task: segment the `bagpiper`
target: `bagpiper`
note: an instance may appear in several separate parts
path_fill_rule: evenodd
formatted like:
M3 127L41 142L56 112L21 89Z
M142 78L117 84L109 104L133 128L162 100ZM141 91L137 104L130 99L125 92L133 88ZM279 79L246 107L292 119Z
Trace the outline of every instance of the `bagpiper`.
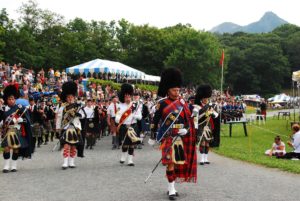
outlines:
M12 173L17 171L17 160L19 157L26 158L31 158L31 154L33 153L32 136L30 125L30 118L26 108L24 106L16 104L16 100L19 96L19 91L15 85L9 85L4 89L4 93L3 97L5 106L4 110L1 112L0 119L2 126L2 139L1 146L4 150L3 152L4 164L3 173L8 173L10 169ZM10 157L11 153L12 149L12 157ZM12 159L11 164L10 163L10 158Z
M115 121L115 117L117 112L118 106L119 108L118 97L116 96L114 96L111 98L112 100L107 110L107 121L108 125L110 128L110 132L112 136L112 142L113 146L112 149L116 149L119 148L119 135L118 137L116 131L117 127Z
M134 166L133 158L134 154L134 146L138 143L140 143L140 139L137 136L136 132L135 132L137 121L142 118L141 108L138 108L136 104L132 101L133 89L132 85L126 83L121 86L121 90L119 94L119 98L120 102L118 110L116 114L115 120L118 125L117 128L118 135L120 135L122 152L120 162L121 164L125 163L125 162L128 157L128 166Z
M86 106L81 108L79 111L80 114L83 121L83 131L85 132L86 144L86 149L91 148L89 149L93 149L94 144L95 146L96 139L96 135L99 122L99 115L98 106L93 106L92 104L92 100L89 98L88 97L86 104Z
M61 106L58 110L57 120L56 124L56 128L60 130L60 141L63 148L63 162L62 169L64 170L68 168L68 167L72 168L76 167L74 162L76 157L77 147L78 144L82 143L81 134L80 136L81 128L81 124L79 118L81 116L78 110L80 109L80 105L75 102L75 99L77 91L77 84L71 81L62 84L62 92L60 96L62 102L63 102Z
M30 117L32 128L32 143L35 151L36 146L36 144L39 148L42 143L42 124L40 114L38 111L38 108L33 97L30 97L29 100L29 106L27 106Z
M197 182L197 166L196 137L193 123L188 105L180 96L180 89L182 85L182 76L180 71L175 68L168 68L161 75L161 80L159 85L158 94L161 97L165 97L158 102L156 106L156 110L151 127L152 134L148 144L153 144L153 139L156 139L157 142L161 143L162 159L162 163L166 168L166 175L168 182L168 195L170 200L175 200L179 195L175 188L175 182ZM161 126L158 128L158 123Z
M209 164L211 163L208 160L209 145L212 140L213 140L212 131L214 128L213 118L217 118L219 114L215 111L214 106L216 106L211 103L209 103L209 98L211 97L212 93L212 88L208 85L202 85L197 88L196 93L192 115L194 120L194 123L197 134L197 143L199 143L200 159L200 165Z

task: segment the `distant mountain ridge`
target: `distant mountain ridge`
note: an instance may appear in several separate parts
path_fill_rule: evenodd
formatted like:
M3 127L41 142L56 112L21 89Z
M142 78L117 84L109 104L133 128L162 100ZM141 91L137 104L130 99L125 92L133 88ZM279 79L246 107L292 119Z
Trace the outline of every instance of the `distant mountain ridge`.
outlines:
M233 33L237 32L256 33L265 33L270 32L274 29L284 24L287 24L288 22L281 18L276 15L275 13L271 12L266 12L260 20L256 22L251 23L245 26L241 26L237 24L235 24L231 22L225 22L211 29L210 32L223 33Z

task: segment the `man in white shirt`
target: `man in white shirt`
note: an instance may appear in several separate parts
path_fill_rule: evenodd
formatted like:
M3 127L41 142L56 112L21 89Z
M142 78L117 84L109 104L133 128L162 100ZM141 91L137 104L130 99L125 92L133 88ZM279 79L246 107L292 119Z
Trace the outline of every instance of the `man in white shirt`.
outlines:
M119 147L119 136L117 136L116 132L117 126L115 122L115 117L118 110L119 105L118 102L118 98L115 96L113 96L112 99L112 101L107 110L107 121L108 125L110 128L110 133L111 131L113 145L112 149L120 148Z
M127 155L127 151L128 153L128 166L134 166L133 160L134 150L134 145L141 141L140 140L136 135L134 129L136 126L137 120L141 120L142 119L142 115L141 108L138 108L136 104L132 102L133 88L130 84L129 84L124 83L121 87L121 91L119 94L119 99L121 103L119 104L119 108L120 108L117 113L115 118L115 122L118 124L117 131L120 135L120 139L122 139L122 154L120 162L122 164L126 161Z
M94 144L95 146L96 139L96 135L97 129L96 125L99 120L98 108L96 108L92 105L93 103L91 99L87 99L87 101L86 106L80 109L79 112L84 123L83 124L83 129L85 136L87 142L86 147L86 149L91 148L89 149L93 149Z

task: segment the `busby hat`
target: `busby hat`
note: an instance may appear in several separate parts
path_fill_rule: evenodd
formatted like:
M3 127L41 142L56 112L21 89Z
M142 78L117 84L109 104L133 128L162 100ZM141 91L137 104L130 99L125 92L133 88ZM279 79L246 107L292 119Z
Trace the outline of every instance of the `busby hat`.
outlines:
M195 99L195 104L200 104L201 100L204 98L210 98L212 94L212 89L210 85L202 85L198 87L196 92Z
M195 96L190 96L188 99L188 101L195 100Z
M62 91L60 95L60 98L64 103L66 100L67 95L71 95L76 96L77 92L77 84L75 82L71 81L67 82L65 82L62 86Z
M182 85L183 80L182 78L182 74L180 70L176 68L169 68L162 72L161 77L161 81L160 81L157 95L161 97L165 97L166 96L169 89L172 88L179 87L179 89Z
M125 94L133 95L133 89L132 85L125 83L123 85L122 83L121 90L118 95L119 97L120 102L124 103L125 99L124 101Z
M5 104L7 104L7 100L10 96L14 96L16 100L17 99L18 99L20 95L18 88L14 85L9 85L4 89L3 94L3 99Z

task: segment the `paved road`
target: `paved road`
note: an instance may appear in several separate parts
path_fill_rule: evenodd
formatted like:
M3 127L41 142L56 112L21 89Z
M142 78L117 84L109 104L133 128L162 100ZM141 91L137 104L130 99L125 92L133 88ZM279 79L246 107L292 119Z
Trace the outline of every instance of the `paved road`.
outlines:
M166 194L166 189L167 183L164 177L164 168L160 165L148 184L144 184L144 180L152 168L159 158L159 152L146 145L143 150L136 150L136 156L134 159L136 166L134 167L123 166L119 164L120 151L114 151L110 149L110 138L107 137L98 142L94 150L87 150L85 159L77 159L76 163L78 167L75 169L61 170L60 166L62 161L60 152L50 152L54 144L46 145L39 149L32 160L19 161L19 171L16 173L0 174L0 201L83 201L90 201L94 200L107 201L137 201L168 200ZM177 189L181 195L178 200L196 201L200 200L207 201L263 201L267 200L278 201L294 201L299 200L300 175L291 174L273 169L269 169L222 157L212 153L210 156L211 164L204 166L198 168L198 184L178 184ZM0 161L0 168L4 167L2 158Z

